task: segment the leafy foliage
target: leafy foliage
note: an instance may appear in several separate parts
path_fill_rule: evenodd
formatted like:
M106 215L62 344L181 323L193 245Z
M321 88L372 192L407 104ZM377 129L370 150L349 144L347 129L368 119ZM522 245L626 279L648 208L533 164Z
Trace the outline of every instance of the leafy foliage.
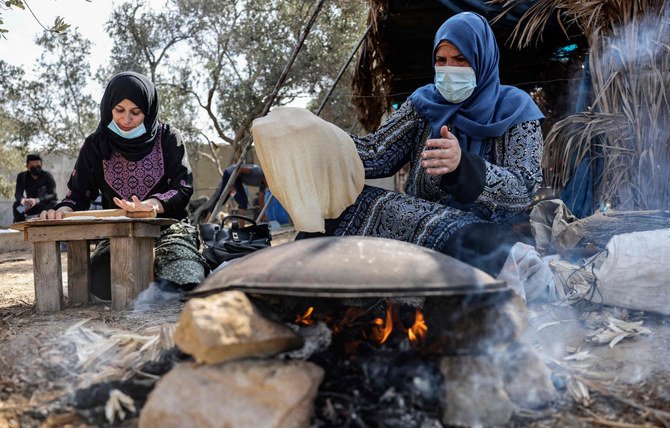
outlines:
M136 0L119 5L108 22L107 31L124 48L114 49L110 70L132 69L149 73L159 87L164 101L163 117L172 116L174 125L194 135L216 135L216 144L226 143L233 146L235 159L241 149L241 143L248 134L251 123L260 113L275 85L316 2L308 0L169 0L160 12L147 12L142 2ZM296 101L300 96L316 97L326 92L349 51L363 30L366 3L361 0L350 0L341 2L329 2L321 13L274 104L281 105ZM349 128L354 113L342 126Z
M24 151L14 142L23 138L30 138L36 131L15 115L8 106L21 99L20 83L24 81L24 72L20 68L12 66L0 60L0 160L0 196L13 200L16 173L24 168Z
M6 146L0 145L0 158L3 160L0 169L0 196L9 199L13 199L16 185L16 174L20 171L24 170L25 166L25 154L20 148L12 146Z
M163 8L151 8L143 0L130 0L116 6L105 28L113 41L109 64L96 73L95 78L104 84L117 72L133 69L149 76L157 84L161 101L161 119L179 129L188 141L208 141L214 160L218 160L221 145L232 145L237 154L220 161L225 163L236 157L253 121L262 110L315 5L312 0L167 0ZM45 32L36 39L44 51L35 66L35 78L30 78L20 69L0 61L0 144L13 145L25 150L29 147L75 151L98 124L98 106L86 89L94 79L89 66L90 43L74 28L63 34ZM347 0L340 2L326 2L276 101L275 105L319 99L326 92L363 30L366 7L364 0ZM346 75L323 114L347 130L355 121L354 112L348 106L349 93Z
M0 115L0 143L19 145L23 147L36 146L50 150L73 151L80 146L84 138L95 129L97 122L97 107L91 96L86 93L86 85L92 78L88 60L90 49L90 42L82 37L78 31L70 31L64 34L45 32L37 38L36 43L44 49L35 66L36 78L28 79L22 70L0 61L2 101L2 111Z
M23 10L27 7L33 17L44 30L56 33L63 33L69 29L70 25L65 22L64 18L58 16L55 18L53 26L50 28L45 27L35 14L31 10L29 5L26 0L6 0L4 3L5 8L10 9L13 7ZM0 11L0 37L6 38L7 29L3 28L4 22L2 18L2 14ZM92 0L85 0L89 2Z
M70 149L79 147L85 137L95 129L98 121L97 104L90 95L86 93L86 86L92 77L89 61L91 43L77 31L70 31L64 34L57 34L46 32L36 41L44 50L37 64L39 75L36 82L39 89L30 96L35 115L40 124L40 132L47 143L46 147L51 150L58 148Z
M12 9L10 8L15 7L21 9L25 9L25 6L22 0L6 0L8 1L4 1L4 4L5 8ZM0 12L0 35L1 37L6 38L5 34L9 32L4 27L3 29L4 21L2 18L2 14Z
M34 121L29 120L24 107L25 100L23 95L24 91L30 89L28 81L23 70L0 60L0 146L16 145L30 140L38 133Z

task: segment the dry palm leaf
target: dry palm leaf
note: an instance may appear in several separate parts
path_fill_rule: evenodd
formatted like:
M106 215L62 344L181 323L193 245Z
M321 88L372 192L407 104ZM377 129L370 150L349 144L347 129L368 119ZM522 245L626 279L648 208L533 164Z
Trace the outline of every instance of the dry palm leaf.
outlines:
M557 289L558 294L561 300L571 304L587 298L592 291L595 283L595 276L591 270L584 265L576 265L565 261L557 260L549 263Z
M371 130L377 129L384 113L388 111L391 99L380 95L391 93L391 74L386 62L385 54L388 50L386 39L380 34L379 21L383 20L388 11L388 0L369 0L370 8L367 22L371 27L365 42L362 47L356 66L357 71L353 77L352 86L354 95L359 95L351 100L358 111L361 123L366 129Z
M599 344L609 344L609 347L612 348L623 339L643 335L647 335L651 334L651 330L642 326L643 321L631 322L624 321L613 317L607 317L607 326L598 330L597 332L588 338L591 342Z
M591 352L587 350L583 350L585 351L576 352L563 358L564 361L581 361L589 359L597 359L597 357L589 353Z
M139 332L134 332L102 326L91 328L85 327L86 319L68 328L60 340L64 343L74 344L77 361L76 371L80 374L80 385L85 386L99 382L111 380L127 380L138 372L145 363L158 360L164 351L171 349L175 346L173 336L175 328L175 324L165 324L144 329Z
M579 403L585 407L588 407L591 403L591 396L588 387L579 379L573 376L569 376L567 380L566 385L567 390L575 401Z
M114 423L115 420L122 421L126 418L126 412L136 413L136 410L133 399L116 388L110 391L109 398L105 405L105 415L109 423Z
M578 114L566 118L556 124L547 137L544 161L548 180L554 185L563 186L587 153L591 160L602 162L603 173L595 192L596 201L610 202L620 210L651 209L667 209L670 203L670 131L670 3L666 0L539 0L533 4L519 21L512 37L521 48L538 39L549 19L556 15L568 25L577 25L589 40L589 60L594 99L589 113ZM492 0L503 5L502 17L521 0Z

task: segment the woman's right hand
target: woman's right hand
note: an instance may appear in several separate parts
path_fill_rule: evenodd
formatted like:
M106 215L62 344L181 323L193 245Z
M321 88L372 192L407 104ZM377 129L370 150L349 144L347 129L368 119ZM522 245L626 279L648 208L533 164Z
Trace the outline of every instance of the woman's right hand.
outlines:
M47 211L46 210L41 212L39 218L41 220L61 220L64 213L74 212L71 208L63 206L55 210L51 209Z

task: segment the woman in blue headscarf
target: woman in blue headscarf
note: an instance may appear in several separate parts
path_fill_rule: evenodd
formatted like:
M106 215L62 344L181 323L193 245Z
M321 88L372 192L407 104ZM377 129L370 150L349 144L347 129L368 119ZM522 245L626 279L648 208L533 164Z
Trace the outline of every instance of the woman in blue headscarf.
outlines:
M376 236L410 242L451 255L495 274L500 269L510 245L524 238L512 230L512 223L528 210L535 192L542 180L540 163L543 143L539 122L544 117L528 94L516 88L499 84L499 53L494 35L487 21L478 14L466 12L451 17L438 30L435 38L432 58L435 69L435 82L420 88L375 132L363 137L352 136L365 169L366 178L390 177L409 162L409 173L405 194L366 186L354 204L345 210L338 219L326 221L327 234Z

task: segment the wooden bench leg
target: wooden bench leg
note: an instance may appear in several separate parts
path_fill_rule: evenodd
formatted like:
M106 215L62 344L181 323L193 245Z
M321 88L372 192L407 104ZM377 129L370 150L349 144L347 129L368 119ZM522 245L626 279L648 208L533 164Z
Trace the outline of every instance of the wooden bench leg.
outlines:
M110 239L111 285L112 308L117 311L131 307L134 300L139 293L148 286L153 279L154 243L154 238L120 237Z
M89 300L89 246L87 241L83 240L81 241L68 241L68 255L67 259L68 269L68 304L87 304Z
M59 242L33 242L33 261L35 292L35 302L37 312L41 314L58 311L62 309L62 297L63 293L62 278L62 274Z

